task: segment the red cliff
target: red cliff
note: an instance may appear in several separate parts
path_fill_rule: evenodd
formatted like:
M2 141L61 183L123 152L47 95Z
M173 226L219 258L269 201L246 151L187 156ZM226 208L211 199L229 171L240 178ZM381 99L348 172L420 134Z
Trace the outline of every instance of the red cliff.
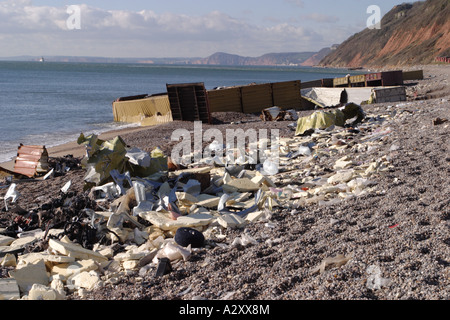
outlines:
M428 0L423 2L407 3L396 6L384 16L381 22L381 29L366 29L352 36L327 56L320 62L320 66L335 67L390 67L433 63L438 56L450 56L450 0Z

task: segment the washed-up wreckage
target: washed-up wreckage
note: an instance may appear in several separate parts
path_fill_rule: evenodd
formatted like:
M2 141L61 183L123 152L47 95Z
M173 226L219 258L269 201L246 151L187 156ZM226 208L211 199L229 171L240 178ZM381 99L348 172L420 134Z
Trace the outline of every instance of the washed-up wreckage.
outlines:
M377 175L390 170L390 155L373 159L373 153L392 131L388 123L389 118L402 116L401 112L374 117L368 114L356 127L329 123L319 128L312 128L308 134L297 134L279 141L279 167L267 171L268 163L253 165L245 161L235 164L225 164L214 161L201 161L182 168L172 163L169 157L156 147L150 154L137 148L129 148L119 136L107 142L94 135L88 136L80 135L78 143L86 146L86 155L82 161L86 174L84 179L87 196L70 196L70 184L62 185L58 208L60 214L71 214L71 219L63 224L41 224L34 230L16 230L0 237L0 266L13 268L8 279L0 279L0 299L65 299L68 292L77 292L82 297L86 292L99 286L116 283L122 275L136 272L141 276L152 274L161 276L178 267L199 249L219 246L230 249L255 245L261 242L244 233L239 237L230 240L224 231L229 228L244 230L247 224L262 223L269 228L275 223L270 220L281 210L290 210L295 213L311 205L330 206L370 192L375 192ZM351 257L337 258L325 262L312 271L324 272L327 265L344 265ZM19 195L12 183L5 199L14 202ZM298 128L305 121L300 118L297 123ZM395 153L399 146L392 146L390 150Z

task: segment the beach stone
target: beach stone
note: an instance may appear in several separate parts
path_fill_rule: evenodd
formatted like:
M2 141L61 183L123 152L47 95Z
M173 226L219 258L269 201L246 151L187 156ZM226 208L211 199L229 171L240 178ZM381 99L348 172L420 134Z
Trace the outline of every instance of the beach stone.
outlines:
M184 247L191 245L192 248L199 248L204 246L204 243L205 239L203 234L197 230L192 228L190 228L182 227L177 230L174 239L177 244Z

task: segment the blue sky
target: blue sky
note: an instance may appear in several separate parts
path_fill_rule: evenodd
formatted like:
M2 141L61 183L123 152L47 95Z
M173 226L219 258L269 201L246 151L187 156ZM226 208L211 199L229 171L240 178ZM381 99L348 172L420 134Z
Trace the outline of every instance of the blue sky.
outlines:
M327 0L280 0L276 1L258 0L177 0L155 1L133 0L126 1L112 0L73 1L59 0L0 0L0 56L31 55L67 55L129 57L204 57L219 51L249 56L257 56L270 52L317 51L324 47L340 43L353 34L365 28L367 19L371 16L366 9L371 5L380 6L382 16L396 5L405 2L396 0L343 0L339 1ZM71 16L66 11L69 5L76 5L80 8L79 15L75 17L80 23L80 28L68 30L67 19Z

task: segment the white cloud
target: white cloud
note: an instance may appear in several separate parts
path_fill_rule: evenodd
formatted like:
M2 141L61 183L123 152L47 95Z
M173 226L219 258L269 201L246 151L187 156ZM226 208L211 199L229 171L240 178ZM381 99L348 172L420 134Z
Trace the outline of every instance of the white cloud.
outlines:
M39 30L52 31L61 30L65 25L65 21L68 17L64 10L52 7L37 7L31 6L31 1L23 0L18 1L6 1L0 3L0 34L6 34L35 33L41 31Z
M339 21L340 19L339 17L335 16L317 13L310 13L312 14L304 15L303 17L304 19L313 21L321 23L335 23Z
M324 36L311 29L287 23L280 23L269 27L247 23L218 11L214 11L200 16L169 13L158 14L150 10L143 10L138 12L121 10L105 10L81 4L81 30L67 30L66 21L69 17L66 7L32 6L30 0L0 2L0 45L3 49L1 55L5 56L22 55L81 55L127 57L199 56L206 56L218 51L254 56L269 52L304 51L316 50L333 43L324 43ZM285 0L296 5L302 5L302 1ZM326 17L316 16L316 20Z
M304 7L304 1L302 0L285 0L283 1L294 6L302 8Z

